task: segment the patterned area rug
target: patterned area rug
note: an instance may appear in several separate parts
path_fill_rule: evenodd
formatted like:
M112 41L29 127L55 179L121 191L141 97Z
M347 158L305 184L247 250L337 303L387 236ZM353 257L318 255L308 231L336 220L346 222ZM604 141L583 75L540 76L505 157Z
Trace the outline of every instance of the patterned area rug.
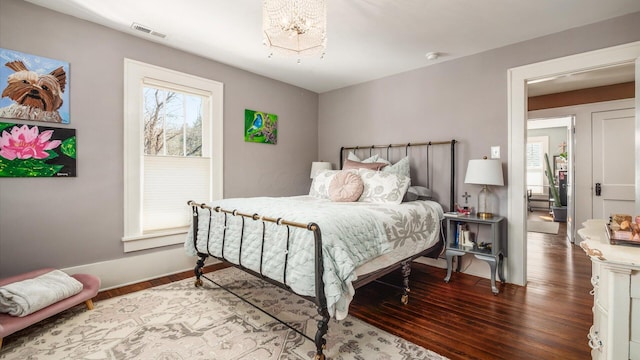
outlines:
M81 305L6 338L0 353L0 359L89 359L93 360L110 359L190 359L224 360L247 359L265 360L270 359L313 359L315 352L314 343L205 279L203 288L195 288L193 278L97 302L94 310L88 311ZM353 317L349 316L341 321L330 320L325 353L328 359L387 360L398 359L407 360L420 359L441 360L445 358L433 352L385 332ZM234 268L228 268L206 275L215 281L248 298L257 305L313 338L317 325L317 312L313 303L298 297Z

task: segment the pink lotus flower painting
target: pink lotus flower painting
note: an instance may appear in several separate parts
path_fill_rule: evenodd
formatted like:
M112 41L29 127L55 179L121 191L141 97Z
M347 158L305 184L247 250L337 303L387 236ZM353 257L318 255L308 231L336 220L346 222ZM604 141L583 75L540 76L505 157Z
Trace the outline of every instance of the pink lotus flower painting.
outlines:
M75 129L55 128L5 123L0 122L0 177L61 177L76 176L76 144Z
M39 134L39 130L36 125L30 129L26 124L21 127L15 126L11 129L11 133L3 131L0 140L0 155L8 160L33 158L38 159L46 159L51 155L44 150L50 150L54 149L60 145L61 141L59 140L48 141L53 134L53 130L46 130Z

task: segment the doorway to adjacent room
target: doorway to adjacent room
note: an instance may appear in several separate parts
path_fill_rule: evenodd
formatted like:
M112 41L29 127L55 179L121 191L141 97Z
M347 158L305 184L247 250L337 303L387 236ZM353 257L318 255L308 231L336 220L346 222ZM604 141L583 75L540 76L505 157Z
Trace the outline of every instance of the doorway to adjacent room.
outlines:
M527 209L529 213L527 220L528 241L530 233L558 234L561 224L569 242L573 242L572 234L573 218L573 174L572 153L574 117L570 116L528 120L527 131L526 157L527 169L526 179L527 193Z
M527 94L527 85L533 81L539 81L551 77L556 78L564 75L593 70L623 64L635 64L636 68L640 68L640 42L626 44L523 66L508 70L509 91L508 102L509 142L508 140L509 154L508 197L509 239L508 243L509 255L507 262L507 274L509 282L525 286L527 282L527 244L526 221L528 211L526 207L526 172L525 157L526 121L528 117ZM636 186L639 182L640 166L637 159L633 165L636 176ZM637 211L640 207L640 193L636 192L635 197L635 207ZM636 97L635 113L638 117L640 98ZM635 76L636 88L640 74L636 71Z

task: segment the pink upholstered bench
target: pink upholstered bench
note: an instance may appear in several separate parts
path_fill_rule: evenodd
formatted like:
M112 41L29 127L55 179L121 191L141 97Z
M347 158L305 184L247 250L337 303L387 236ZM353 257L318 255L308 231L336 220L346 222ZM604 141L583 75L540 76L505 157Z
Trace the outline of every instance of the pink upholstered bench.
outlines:
M71 276L83 284L83 290L72 296L57 302L47 307L23 317L12 316L4 313L0 313L0 349L2 345L3 338L51 316L59 313L83 302L84 302L89 310L93 310L93 303L91 299L96 296L100 287L100 279L95 276L87 274L76 274ZM15 282L33 278L51 271L55 269L49 268L38 270L4 279L0 279L0 286L6 285Z

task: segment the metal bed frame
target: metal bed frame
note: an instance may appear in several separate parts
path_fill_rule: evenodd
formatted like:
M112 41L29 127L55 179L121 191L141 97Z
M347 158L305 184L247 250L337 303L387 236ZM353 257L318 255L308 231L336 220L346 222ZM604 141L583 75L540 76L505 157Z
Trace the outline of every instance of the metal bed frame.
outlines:
M320 227L315 223L311 222L306 224L254 214L243 213L236 210L230 210L219 207L211 207L205 204L189 201L188 205L192 207L193 223L193 241L198 257L194 271L196 277L195 286L203 286L202 277L206 279L283 324L309 340L314 341L316 348L315 360L326 360L323 351L326 347L326 338L330 316L328 311L323 278L324 270L322 250L322 237ZM226 287L205 276L202 270L208 257L212 257L227 263L277 286L315 303L320 319L318 320L317 331L313 339L302 332L263 310ZM315 297L296 294L287 284L286 276L288 256L290 227L304 229L313 232L315 254ZM260 266L260 273L242 266L242 246L243 236L240 237L240 252L238 256L238 264L232 263L224 257L224 246L226 239L226 229L228 215L235 216L241 216L243 228L245 219L250 219L256 221L262 221L263 227ZM284 266L282 283L262 275L262 259L264 247L265 229L265 222L274 223L278 225L287 227L287 253ZM213 255L207 248L207 252L200 251L197 246L198 222L198 208L207 209L210 217L215 212L224 214L224 222L225 228L223 232L221 256ZM354 289L361 287L391 272L401 268L403 280L402 286L389 285L400 288L404 291L401 300L403 304L408 304L409 284L409 277L411 270L411 262L418 257L425 256L436 258L441 254L445 244L441 241L430 248L387 267L362 276L353 283ZM375 148L387 148L387 160L389 156L389 149L396 147L405 147L407 155L409 147L416 146L428 146L450 144L451 150L450 209L453 209L455 197L455 148L456 140L448 141L399 144L345 147L340 148L340 164L343 164L343 155L345 150L369 149L371 153ZM211 223L209 220L209 230L206 237L210 237ZM429 158L427 151L427 162ZM427 174L429 173L427 163Z

